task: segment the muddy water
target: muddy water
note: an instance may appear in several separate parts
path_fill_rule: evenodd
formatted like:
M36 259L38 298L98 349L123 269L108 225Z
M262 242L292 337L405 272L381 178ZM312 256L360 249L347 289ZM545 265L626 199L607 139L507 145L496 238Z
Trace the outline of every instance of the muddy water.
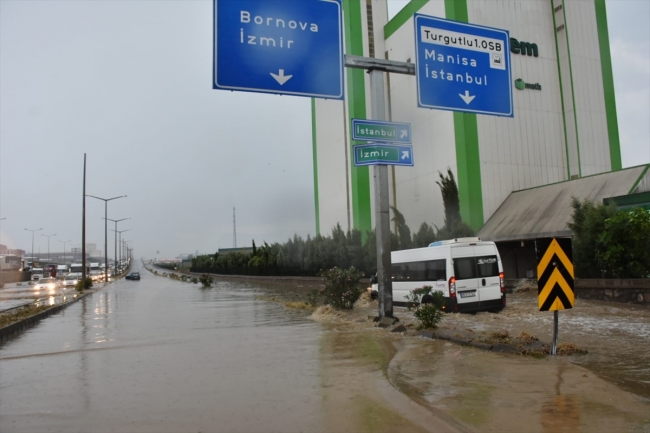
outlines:
M559 343L573 343L589 351L588 355L570 357L572 362L586 367L595 373L622 387L650 400L650 307L577 299L573 309L559 312ZM474 315L447 315L443 325L463 329L470 329L475 332L489 333L496 330L505 330L515 336L524 331L534 335L546 342L552 342L553 322L553 312L537 312L537 300L536 293L528 292L509 296L509 305L501 314L481 313Z
M0 431L133 432L427 432L496 431L501 432L626 431L647 433L650 429L650 406L647 400L620 387L593 363L588 370L575 363L597 359L609 364L597 351L583 358L538 359L497 354L407 335L395 334L374 327L367 315L376 313L376 303L364 304L350 314L326 312L310 316L310 312L285 307L283 300L304 299L307 288L220 281L212 290L143 273L140 282L118 281L44 321L20 337L0 347ZM525 311L530 300L521 295L502 315L446 316L442 325L486 333L493 329L526 330L544 339L545 322L530 320ZM642 327L646 317L641 310L637 323L631 314L630 329ZM395 309L406 325L410 316L406 310ZM632 364L642 368L643 355ZM638 351L631 349L624 353L634 357ZM561 337L569 332L560 326Z
M227 282L209 290L144 274L140 282L118 282L80 301L0 348L0 428L1 432L54 431L79 432L154 432L227 431L238 432L323 431L319 353L321 326L278 305L254 300L254 288L243 287L233 290Z

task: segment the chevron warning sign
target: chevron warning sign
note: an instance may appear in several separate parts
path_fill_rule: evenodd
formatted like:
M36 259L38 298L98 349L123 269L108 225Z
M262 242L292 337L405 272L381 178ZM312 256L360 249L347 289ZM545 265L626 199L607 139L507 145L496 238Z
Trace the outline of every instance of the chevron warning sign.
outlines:
M574 270L572 262L572 255L571 238L543 238L534 240L536 244L538 285L538 301L539 311L553 311L573 308L574 303Z

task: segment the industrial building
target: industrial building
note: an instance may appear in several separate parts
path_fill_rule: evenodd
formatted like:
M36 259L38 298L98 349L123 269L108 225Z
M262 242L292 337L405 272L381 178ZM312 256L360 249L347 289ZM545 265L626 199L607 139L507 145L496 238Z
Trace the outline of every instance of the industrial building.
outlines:
M414 13L509 30L514 117L502 117L418 108L415 75L386 74L386 103L389 121L411 123L414 167L389 167L389 200L405 217L407 225L416 230L423 221L441 227L444 223L444 211L440 191L435 182L449 167L457 178L462 216L484 239L518 243L519 248L535 236L567 234L571 196L598 200L650 190L650 175L646 166L622 170L605 0L414 0L389 21L385 0L343 0L346 54L414 63L415 59ZM353 145L364 143L351 141L350 124L353 118L370 118L369 81L364 70L346 68L346 101L316 99L312 100L314 177L317 232L327 233L338 223L344 228L368 231L374 227L373 169L368 167L355 167L352 156ZM510 275L523 274L531 267L511 269ZM542 227L550 219L555 225Z

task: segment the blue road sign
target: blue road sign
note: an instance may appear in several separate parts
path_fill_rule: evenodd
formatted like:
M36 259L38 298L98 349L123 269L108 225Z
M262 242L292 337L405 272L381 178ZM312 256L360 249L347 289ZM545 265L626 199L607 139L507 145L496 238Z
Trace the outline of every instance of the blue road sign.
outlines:
M416 66L418 107L513 117L512 88L508 31L443 19L419 14L415 14Z
M379 165L388 165L413 166L413 153L412 146L408 145L394 145L378 143L374 144L358 145L354 146L354 166Z
M402 123L361 119L352 119L352 139L363 141L377 141L394 143L409 144L412 142L411 137L411 125L408 123Z
M235 90L336 99L344 99L344 85L343 81L344 59L342 32L342 9L341 0L214 0L214 44L213 89Z

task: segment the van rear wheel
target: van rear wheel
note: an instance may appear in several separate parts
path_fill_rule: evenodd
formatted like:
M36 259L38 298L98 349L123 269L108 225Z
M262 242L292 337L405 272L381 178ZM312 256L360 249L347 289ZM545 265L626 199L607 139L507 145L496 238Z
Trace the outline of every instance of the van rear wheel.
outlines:
M434 300L433 296L429 294L425 294L422 298L420 302L420 303L424 305L427 304L432 304Z

